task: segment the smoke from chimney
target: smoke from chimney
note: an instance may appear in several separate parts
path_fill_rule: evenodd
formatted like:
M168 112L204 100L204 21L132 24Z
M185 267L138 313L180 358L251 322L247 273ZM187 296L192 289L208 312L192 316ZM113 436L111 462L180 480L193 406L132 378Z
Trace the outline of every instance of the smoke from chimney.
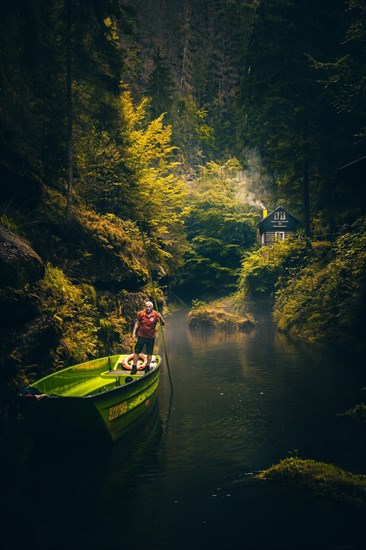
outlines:
M264 169L262 163L260 156L257 152L252 150L246 152L246 158L247 164L245 169L238 172L236 176L236 199L242 203L250 205L262 210L266 209L262 201L258 197L258 192L265 195L265 183L268 179L268 175Z

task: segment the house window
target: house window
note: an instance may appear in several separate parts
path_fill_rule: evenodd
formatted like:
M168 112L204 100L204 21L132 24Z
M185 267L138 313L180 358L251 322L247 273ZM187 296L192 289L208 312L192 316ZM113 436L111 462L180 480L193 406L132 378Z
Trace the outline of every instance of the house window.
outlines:
M285 233L283 232L275 232L275 239L276 241L280 241L285 239Z
M286 213L284 212L280 212L280 220L285 220L286 218Z
M274 220L279 220L280 219L279 216L280 213L279 212L275 212L274 215Z

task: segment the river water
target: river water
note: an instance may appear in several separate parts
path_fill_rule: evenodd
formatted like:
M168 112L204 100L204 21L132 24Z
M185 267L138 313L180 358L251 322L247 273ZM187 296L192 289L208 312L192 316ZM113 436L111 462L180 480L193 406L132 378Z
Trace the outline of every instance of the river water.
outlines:
M169 316L166 331L166 342L174 391L171 395L167 368L162 371L157 404L153 414L138 432L110 447L40 449L34 446L21 424L12 431L2 451L2 490L1 509L3 548L92 549L108 550L259 549L360 549L365 547L364 514L350 505L342 504L257 479L255 474L289 455L329 462L356 473L366 472L366 432L362 425L338 414L366 399L366 376L364 368L351 353L342 353L329 347L298 344L278 333L269 319L262 318L256 331L248 335L225 330L216 333L204 326L194 331L187 329L185 312L181 311Z

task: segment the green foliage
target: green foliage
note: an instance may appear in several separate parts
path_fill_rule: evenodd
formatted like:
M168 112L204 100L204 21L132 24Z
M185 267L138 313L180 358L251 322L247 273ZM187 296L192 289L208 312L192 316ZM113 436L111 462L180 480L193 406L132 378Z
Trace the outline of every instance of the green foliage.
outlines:
M102 356L120 352L124 339L124 334L126 330L126 321L122 316L116 315L116 311L112 308L108 310L108 318L100 319L99 324L99 340L98 344L99 348L99 354Z
M141 280L147 277L147 268L145 254L139 229L134 222L127 220L123 220L113 214L100 215L95 212L81 208L78 209L77 218L80 222L82 230L87 233L88 239L90 239L90 251L98 251L98 257L94 259L91 255L84 258L84 262L93 262L94 267L104 262L108 262L103 268L101 264L100 268L104 271L107 267L110 271L109 276L113 279L118 280L127 279L133 276Z
M250 315L246 315L245 317L230 313L219 307L215 307L202 301L194 300L192 303L192 308L189 313L187 318L187 322L190 328L211 327L217 329L240 330L253 330L255 326L254 318Z
M148 287L147 253L153 276L161 282L180 279L180 288L199 295L226 294L235 289L243 255L240 289L247 297L277 294L276 310L281 328L315 339L343 334L361 337L364 324L363 237L343 236L329 253L329 245L296 241L248 254L255 242L258 213L250 198L240 162L228 156L234 152L251 167L253 156L263 160L269 175L264 179L262 169L253 191L265 186L269 202L281 197L295 214L313 215L313 229L334 232L334 225L355 217L366 205L361 176L340 185L338 167L364 154L365 132L364 72L365 36L365 8L363 0L348 0L345 14L343 0L271 0L251 2L185 2L156 18L156 2L136 0L139 17L152 25L142 25L139 45L131 35L131 12L118 0L92 2L53 0L46 3L7 0L2 8L0 54L2 99L0 141L1 198L21 197L11 213L2 215L0 222L15 233L18 225L43 259L61 269L47 274L42 292L45 311L56 317L65 337L56 354L58 362L95 353L96 332L114 346L131 318L112 303L104 310L92 284L151 293ZM64 192L68 157L67 123L71 112L66 100L67 42L71 50L74 198L74 219L66 221ZM86 320L79 334L76 320L79 310ZM71 6L71 27L67 27L66 6ZM79 335L80 346L72 340L72 329ZM95 316L94 307L100 308L100 324ZM142 243L140 227L145 235L146 251ZM71 278L88 286L71 284Z
M271 301L274 297L276 288L284 286L290 280L295 277L302 267L308 264L314 256L314 250L308 240L295 238L291 238L284 241L278 242L270 246L262 247L255 251L245 256L242 264L241 275L239 283L239 293L246 299L251 299L257 296L266 295Z
M16 222L10 217L6 214L2 214L1 216L0 214L0 225L1 225L7 229L15 234L20 235L20 231L18 226Z
M157 253L165 269L173 271L182 264L182 257L185 247L185 235L183 223L183 217L186 210L185 203L187 192L185 182L177 173L178 164L174 158L175 147L171 143L172 129L170 125L163 125L164 114L149 122L147 115L148 101L146 97L135 106L130 92L126 91L121 94L120 105L121 116L124 121L125 132L122 136L126 144L124 156L127 168L134 174L135 188L131 196L133 204L129 212L129 217L140 224L147 233L152 235L148 241L150 248L150 256L155 257Z
M340 414L340 416L345 416L350 417L356 420L361 423L366 424L366 403L359 403L354 407Z
M97 312L90 298L94 296L94 289L87 292L85 285L81 288L73 284L68 280L60 269L47 264L44 279L40 282L38 290L42 305L41 310L56 319L60 333L60 340L54 352L54 359L55 365L64 366L71 363L81 362L95 355L97 350L97 330L96 326Z
M179 99L175 108L175 113L173 110L174 124L174 132L173 136L174 140L179 146L180 158L184 166L189 167L198 165L208 157L211 158L214 144L214 137L213 130L207 122L207 111L197 106L193 98L189 95Z
M31 242L36 244L36 249L43 259L59 267L72 279L93 284L97 281L103 281L104 285L117 286L136 284L141 284L148 276L145 253L139 228L136 223L128 219L124 220L113 214L101 214L87 207L79 200L71 223L67 223L65 219L65 197L56 191L46 188L37 214L37 222L32 229ZM151 262L154 269L159 265L160 254Z
M314 65L318 69L322 84L326 88L329 100L338 113L345 113L353 126L352 130L357 138L357 145L365 146L366 136L366 112L364 99L366 90L366 78L361 76L364 69L366 50L366 7L363 0L347 0L345 18L347 26L344 32L345 36L342 44L342 48L337 59L331 61L323 60L314 61Z
M102 213L114 212L124 216L128 216L128 209L131 204L131 195L133 188L124 160L123 150L114 137L108 132L104 130L98 130L93 126L87 125L86 129L79 127L75 129L75 145L74 149L77 178L74 188L77 193L91 208L96 209Z
M311 263L303 269L284 287L277 292L274 315L280 328L310 341L352 342L356 347L364 347L366 313L365 309L366 297L366 284L364 275L366 268L366 219L360 219L352 226L351 230L338 238L332 248L332 253L328 258L328 262Z
M319 215L324 227L333 235L336 231L335 224L352 221L365 213L365 199L357 176L345 185L337 171L342 166L364 155L365 147L365 79L359 75L365 74L365 7L363 1L326 0L322 1L267 0L259 2L254 12L252 36L245 54L246 65L238 99L238 110L242 122L239 126L239 141L244 151L249 145L259 152L270 174L275 202L285 200L293 213L304 220L306 232Z
M240 266L241 258L245 250L252 246L256 237L256 223L259 217L248 204L242 201L240 193L242 182L238 176L241 167L236 159L229 159L226 163L220 164L212 161L201 167L196 180L192 182L189 196L190 208L185 220L191 248L186 252L184 269L181 273L180 291L193 290L196 294L215 295L230 294L235 288Z
M153 118L155 118L166 112L169 114L172 105L174 94L174 83L170 69L166 59L163 57L159 48L158 47L153 57L154 68L150 74L149 77L146 88L147 95L152 98L150 106L150 112Z
M93 3L79 1L67 2L60 0L51 0L44 4L29 2L25 8L21 0L4 2L0 26L1 84L3 92L3 101L0 117L0 165L6 173L5 185L9 187L9 193L13 194L18 190L10 187L24 178L54 186L64 178L67 159L67 126L68 108L66 99L67 43L69 29L73 85L73 98L74 124L79 128L88 119L100 128L111 127L115 112L114 97L118 90L123 62L120 44L122 32L127 33L125 8L116 0ZM70 28L68 28L66 10L69 5L71 12Z
M339 500L360 506L366 506L366 476L354 474L341 469L331 464L323 463L308 459L302 459L295 457L291 457L283 460L258 475L258 478L278 482L296 488L309 490L315 494L328 498Z

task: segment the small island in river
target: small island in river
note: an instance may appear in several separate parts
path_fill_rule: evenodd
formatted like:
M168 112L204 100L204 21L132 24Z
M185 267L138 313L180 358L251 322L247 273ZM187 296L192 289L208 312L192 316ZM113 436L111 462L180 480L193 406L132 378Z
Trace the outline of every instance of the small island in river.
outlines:
M218 306L208 304L208 303L196 301L188 315L187 320L188 326L191 328L196 328L204 326L216 329L225 329L245 331L252 331L255 327L255 321L252 315L248 314L241 316L237 314L228 312L223 306L217 305Z
M300 489L305 489L310 491L317 495L350 503L355 505L364 507L366 504L366 476L345 471L340 468L333 465L308 459L301 459L297 457L290 457L283 460L257 475L258 478L278 482L284 485Z

